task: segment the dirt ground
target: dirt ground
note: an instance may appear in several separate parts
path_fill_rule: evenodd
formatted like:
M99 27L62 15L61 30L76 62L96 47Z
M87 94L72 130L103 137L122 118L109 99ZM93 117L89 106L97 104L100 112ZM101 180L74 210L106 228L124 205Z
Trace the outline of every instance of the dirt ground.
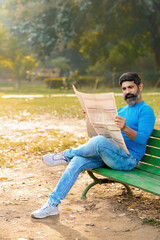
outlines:
M38 208L47 201L49 195L53 190L65 169L66 166L48 167L43 164L39 155L33 160L29 159L26 161L22 161L16 164L15 168L0 168L0 174L1 178L0 183L0 240L33 240L37 239L54 240L103 240L107 239L112 240L156 240L160 239L160 230L157 226L153 226L148 224L143 224L142 219L155 220L159 218L159 197L158 197L135 188L132 188L134 195L130 198L124 194L124 187L120 184L96 185L88 192L87 199L81 199L81 195L86 186L92 181L86 172L81 173L74 186L60 205L60 215L38 220L30 217L31 212ZM76 130L82 126L82 122L77 122L69 121L70 127L66 121L58 122L59 127L63 127L67 131L72 125L72 130ZM11 136L15 130L12 125L13 132L10 132ZM52 119L52 124L54 124Z

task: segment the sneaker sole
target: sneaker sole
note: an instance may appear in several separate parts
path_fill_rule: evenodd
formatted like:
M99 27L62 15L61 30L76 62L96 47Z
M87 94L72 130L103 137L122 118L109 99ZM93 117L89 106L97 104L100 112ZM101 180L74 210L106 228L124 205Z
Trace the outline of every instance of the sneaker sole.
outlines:
M59 212L52 214L48 214L44 216L36 216L33 214L31 214L31 217L37 219L41 219L51 216L59 215Z

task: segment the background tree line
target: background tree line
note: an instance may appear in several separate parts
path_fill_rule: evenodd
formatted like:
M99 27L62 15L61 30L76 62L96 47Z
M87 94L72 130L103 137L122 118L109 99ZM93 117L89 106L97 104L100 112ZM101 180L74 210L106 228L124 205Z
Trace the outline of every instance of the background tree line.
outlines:
M67 77L81 75L99 76L104 77L101 82L113 87L117 85L116 80L121 73L125 71L135 71L140 72L148 85L155 85L160 77L160 0L65 0L0 0L1 9L0 14L0 65L1 77L21 79L25 78L26 71L31 71L35 68L53 68L57 67L61 69L61 76Z

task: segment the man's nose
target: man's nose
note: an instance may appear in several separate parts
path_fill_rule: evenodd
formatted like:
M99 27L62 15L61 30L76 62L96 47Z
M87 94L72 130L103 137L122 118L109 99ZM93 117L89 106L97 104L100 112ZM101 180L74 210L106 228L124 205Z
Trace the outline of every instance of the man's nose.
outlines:
M128 87L125 92L126 94L130 93L130 89Z

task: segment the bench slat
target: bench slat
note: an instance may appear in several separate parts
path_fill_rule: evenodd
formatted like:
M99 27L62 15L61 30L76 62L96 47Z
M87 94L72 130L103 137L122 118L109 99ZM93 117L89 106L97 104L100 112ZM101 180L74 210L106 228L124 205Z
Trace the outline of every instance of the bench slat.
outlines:
M140 177L144 176L144 179L146 175L147 179L149 179L153 182L154 180L154 184L156 181L156 185L157 183L160 187L160 180L159 182L160 177L159 174L156 174L145 171L137 168L135 168L135 169L131 171L131 175L134 176L132 175L140 176Z
M131 171L121 171L105 168L96 168L98 169L93 169L92 171L100 173L100 174L113 179L113 178L120 181L127 183L125 184L133 185L133 183L135 187L138 187L144 184L151 183L152 183L153 186L153 179L155 179L154 181L154 185L159 186L159 195L160 193L160 185L159 176L157 175L151 174L153 173L148 173L138 169L135 169ZM156 176L156 178L153 177Z
M140 162L143 162L157 166L160 166L160 158L153 157L148 155L145 155L141 160Z
M134 174L134 170L130 171L118 171L110 169L104 168L98 168L96 169L91 170L96 173L96 172L99 173L104 176L108 176L111 179L121 182L125 184L131 185L135 187L137 187L141 189L149 192L160 196L160 185L156 183L159 180L155 180L154 185L153 182L153 178L152 181L144 174L142 177L140 174L140 172L144 172L140 170L139 171L139 176L135 176ZM155 175L151 173L150 173L150 175ZM137 168L136 170L138 170ZM154 176L153 177L154 179Z
M154 129L152 133L152 136L159 138L160 138L160 130Z
M150 138L149 139L147 145L148 145L160 148L160 139Z
M160 175L160 168L157 168L157 167L146 164L140 161L136 167L137 168L141 170L155 174ZM158 178L160 178L159 175Z
M160 149L156 148L153 148L148 146L146 150L146 153L149 154L153 155L154 156L160 157Z

